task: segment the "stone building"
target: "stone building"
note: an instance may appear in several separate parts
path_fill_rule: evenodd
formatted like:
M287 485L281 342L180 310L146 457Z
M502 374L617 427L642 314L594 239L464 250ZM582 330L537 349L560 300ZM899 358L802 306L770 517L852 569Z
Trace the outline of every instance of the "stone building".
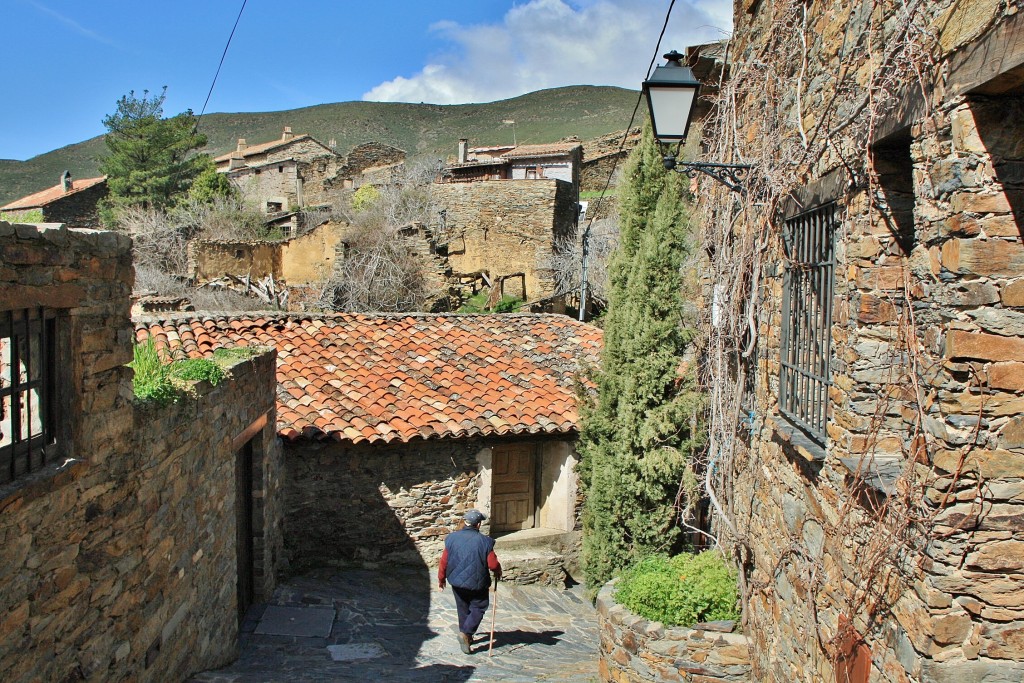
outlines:
M860 4L809 3L786 0L741 0L736 3L729 79L703 137L708 161L753 163L745 195L731 194L704 178L694 187L712 253L708 350L713 364L732 369L715 377L718 406L728 408L712 436L721 506L717 530L733 543L742 568L747 633L753 638L757 680L818 681L1024 681L1024 232L1021 221L1024 157L1024 15L1018 2L990 0Z
M580 170L583 159L583 147L578 139L571 138L558 143L480 147L470 148L466 139L459 140L456 161L444 167L441 173L441 181L454 183L486 180L557 179L570 183L577 193L580 186Z
M100 226L98 204L107 194L106 176L76 180L72 179L70 172L65 170L57 185L14 201L2 206L0 210L8 220L24 219L29 212L41 211L45 223L62 223L71 228L95 228Z
M218 172L224 172L246 200L258 206L268 214L286 212L305 206L327 202L327 191L344 160L336 151L307 134L293 134L290 127L285 127L280 139L252 145L239 138L236 150L216 157L215 161Z
M78 230L52 225L0 225L0 492L0 679L13 683L35 681L162 681L187 679L192 673L225 665L237 657L239 617L251 601L267 599L274 589L281 553L279 478L281 452L275 434L273 351L234 364L231 378L216 386L196 385L194 395L157 410L132 400L132 331L128 307L133 277L129 238L115 233Z
M473 506L488 513L487 529L497 536L509 579L560 583L575 564L579 543L575 440L579 422L573 381L581 361L596 362L601 342L600 330L559 315L455 315L401 314L382 316L337 314L315 317L283 316L200 317L185 314L137 321L138 338L151 337L174 354L205 355L223 345L267 344L278 348L278 433L285 443L286 554L294 571L312 566L370 562L437 563L445 534L455 529L465 511Z
M239 138L236 150L216 157L217 170L226 174L245 199L270 214L288 213L302 207L329 204L335 199L338 190L358 187L367 183L385 184L392 181L405 162L406 151L383 143L369 142L357 145L346 155L341 155L331 146L326 145L307 134L293 134L290 127L285 127L280 139L252 145Z
M555 179L437 184L433 187L435 203L444 211L449 263L456 273L488 272L491 281L518 273L523 277L508 283L505 293L531 302L551 298L557 294L557 283L551 266L552 256L562 241L572 239L576 233L577 196L570 183Z

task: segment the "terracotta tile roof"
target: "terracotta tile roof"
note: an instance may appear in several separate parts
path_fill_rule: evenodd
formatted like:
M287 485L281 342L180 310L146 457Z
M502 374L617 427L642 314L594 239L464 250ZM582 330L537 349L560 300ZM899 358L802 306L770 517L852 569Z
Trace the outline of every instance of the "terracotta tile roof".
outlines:
M378 315L340 314L318 316L245 314L219 317L178 314L136 318L136 338L141 341L151 336L174 354L204 357L220 347L256 345L273 346L278 350L278 432L283 438L330 438L353 442L407 442L414 439L569 433L579 430L574 384L580 363L597 364L602 342L602 330L564 316L545 314L464 315L414 314Z
M566 143L539 144L529 145L520 145L509 151L502 154L502 158L510 158L537 157L563 155L568 154L577 148L582 148L580 142L570 142Z
M30 209L43 207L54 201L94 186L106 180L106 175L101 177L82 179L72 179L72 188L66 192L61 183L47 189L32 194L0 207L0 211L9 211Z

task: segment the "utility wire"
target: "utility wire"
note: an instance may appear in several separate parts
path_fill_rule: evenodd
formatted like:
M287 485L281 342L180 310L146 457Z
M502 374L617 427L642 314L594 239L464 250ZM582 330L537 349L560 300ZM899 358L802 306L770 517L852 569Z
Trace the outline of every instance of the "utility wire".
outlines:
M599 202L603 200L610 186L610 183L620 161L643 97L642 89L638 97L618 150L616 154L604 185L598 198ZM581 295L579 320L583 321L585 316L587 283L586 263L587 245L595 218L592 214L588 221L582 237L582 250L584 255L581 276ZM656 62L667 27L675 4L675 0L671 0L651 59L644 80L648 79Z
M243 0L242 4L228 38L210 87L201 111L196 121L195 129L198 130L199 123L204 114L225 59L232 40L248 0Z

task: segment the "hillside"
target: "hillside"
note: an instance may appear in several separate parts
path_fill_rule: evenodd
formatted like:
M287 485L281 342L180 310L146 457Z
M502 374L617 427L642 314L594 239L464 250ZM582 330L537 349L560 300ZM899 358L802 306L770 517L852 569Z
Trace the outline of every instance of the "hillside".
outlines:
M514 120L517 143L551 142L573 134L585 140L625 128L636 102L637 92L613 87L573 86L539 91L503 101L482 104L446 105L362 102L327 104L279 112L207 114L201 121L201 129L209 138L208 152L218 154L234 149L238 138L244 138L251 144L278 138L284 126L290 126L295 133L309 133L325 143L335 138L338 151L343 153L362 142L379 141L404 149L413 157L444 158L455 152L458 138L467 137L473 145L512 143L513 129L501 121ZM105 151L102 135L24 161L0 160L0 205L55 184L65 168L78 178L98 176L98 159Z

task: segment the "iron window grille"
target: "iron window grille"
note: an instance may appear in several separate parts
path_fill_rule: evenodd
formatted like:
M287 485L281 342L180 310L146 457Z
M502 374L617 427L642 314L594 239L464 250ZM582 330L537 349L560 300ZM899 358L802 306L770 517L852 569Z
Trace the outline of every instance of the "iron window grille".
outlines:
M783 230L783 240L788 260L784 279L779 406L782 415L823 448L826 443L830 377L832 311L833 299L836 204L832 203L808 211L786 221Z
M0 484L8 483L26 474L40 469L56 458L55 420L56 407L56 323L54 311L38 308L0 312Z

